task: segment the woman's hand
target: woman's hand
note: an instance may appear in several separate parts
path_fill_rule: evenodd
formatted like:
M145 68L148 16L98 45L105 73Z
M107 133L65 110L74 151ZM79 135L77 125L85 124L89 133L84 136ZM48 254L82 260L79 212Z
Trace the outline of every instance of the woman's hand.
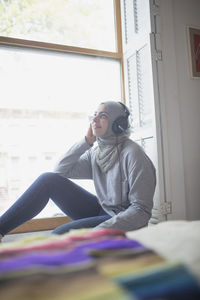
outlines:
M93 135L93 133L91 125L91 123L88 129L87 133L85 137L87 143L92 146L93 144L96 140L96 136Z

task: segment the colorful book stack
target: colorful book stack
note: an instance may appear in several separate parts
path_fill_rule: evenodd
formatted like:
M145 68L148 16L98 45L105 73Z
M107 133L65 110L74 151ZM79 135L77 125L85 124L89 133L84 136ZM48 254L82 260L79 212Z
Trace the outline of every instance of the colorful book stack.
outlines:
M137 241L126 237L124 233L115 230L103 229L96 231L89 229L83 229L81 230L75 230L61 236L49 235L36 235L30 238L10 243L3 243L0 247L0 300L4 299L9 300L13 299L46 300L62 300L66 299L75 300L104 300L155 299L186 299L191 300L196 299L200 299L200 288L196 279L182 263L169 263L161 256Z

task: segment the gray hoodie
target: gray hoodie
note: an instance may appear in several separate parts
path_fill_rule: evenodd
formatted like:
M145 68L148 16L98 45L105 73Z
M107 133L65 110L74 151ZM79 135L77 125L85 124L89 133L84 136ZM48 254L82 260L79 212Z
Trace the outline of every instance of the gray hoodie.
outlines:
M128 138L124 141L120 151L119 158L107 172L103 173L97 164L95 159L97 147L95 146L91 147L84 139L74 145L63 157L55 168L55 172L66 178L77 179L93 179L97 197L100 204L103 208L111 217L110 219L97 226L99 228L111 228L124 231L131 231L146 226L151 216L151 212L153 205L153 199L156 183L156 174L154 166L149 158L138 144Z

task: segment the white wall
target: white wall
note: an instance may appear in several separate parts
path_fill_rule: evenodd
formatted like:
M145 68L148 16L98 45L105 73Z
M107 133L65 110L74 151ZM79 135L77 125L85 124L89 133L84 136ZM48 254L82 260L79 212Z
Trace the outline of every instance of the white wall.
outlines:
M163 53L162 70L162 78L163 86L161 92L162 109L161 114L163 118L164 148L164 154L166 174L167 201L172 201L172 214L168 215L168 219L187 219L189 220L200 219L200 79L192 79L190 73L188 43L187 26L191 25L200 27L200 0L160 0L161 27L160 31L161 35L161 44Z

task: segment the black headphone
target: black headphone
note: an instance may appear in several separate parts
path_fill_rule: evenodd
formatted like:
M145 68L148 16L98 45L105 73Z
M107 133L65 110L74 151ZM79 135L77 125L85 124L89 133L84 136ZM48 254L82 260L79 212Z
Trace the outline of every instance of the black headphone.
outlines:
M126 105L125 105L121 102L117 102L119 103L123 106L125 114L125 116L119 116L113 123L112 127L112 131L117 135L121 134L123 132L127 129L129 125L128 122L128 118L130 114L130 112Z

